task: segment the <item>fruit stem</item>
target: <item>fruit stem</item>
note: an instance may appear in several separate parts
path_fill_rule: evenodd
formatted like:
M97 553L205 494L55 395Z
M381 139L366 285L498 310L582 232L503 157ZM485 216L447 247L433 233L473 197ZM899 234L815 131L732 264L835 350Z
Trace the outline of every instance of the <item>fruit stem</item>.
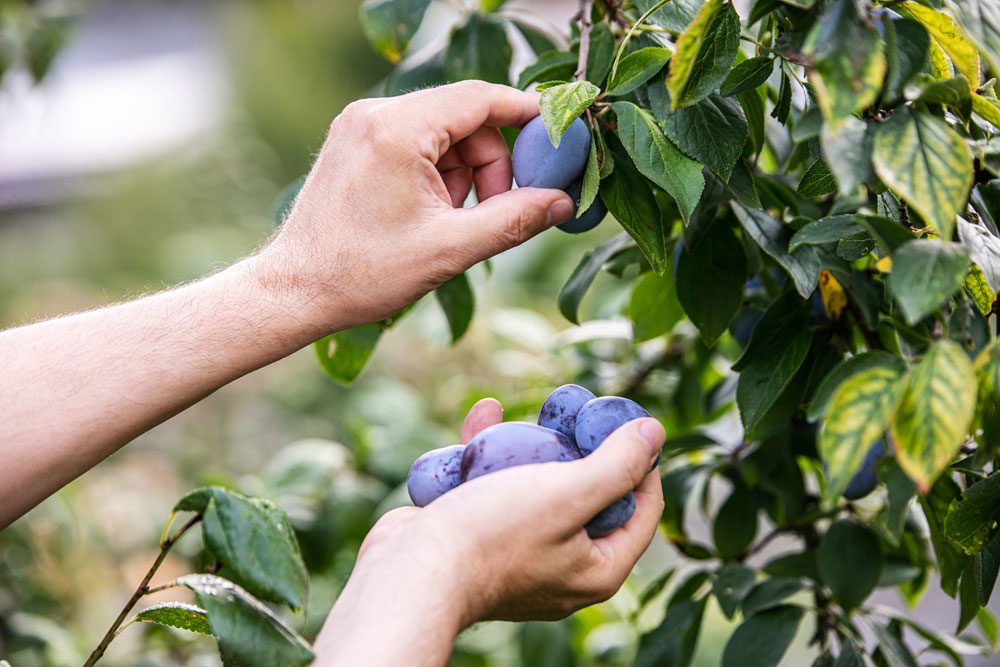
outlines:
M100 642L88 658L82 667L93 667L101 658L116 635L117 631L131 611L142 597L153 590L159 590L166 587L150 589L148 585L155 573L162 564L173 545L192 527L202 520L201 514L196 514L189 520L175 533L161 542L160 553L134 592Z

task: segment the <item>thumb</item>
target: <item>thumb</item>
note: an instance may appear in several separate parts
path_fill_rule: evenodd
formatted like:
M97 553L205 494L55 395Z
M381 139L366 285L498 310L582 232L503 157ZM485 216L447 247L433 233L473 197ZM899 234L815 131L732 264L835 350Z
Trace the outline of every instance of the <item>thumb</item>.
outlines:
M568 481L578 498L587 498L586 507L580 506L582 522L591 519L596 512L637 488L649 472L651 463L661 449L665 439L664 429L656 419L645 418L627 422L614 432L591 455L559 467L567 472Z
M444 223L450 228L448 232L457 240L462 259L470 266L523 243L537 234L552 226L564 223L572 216L574 208L571 198L561 190L536 188L519 188L500 194L494 195L471 208L454 210L448 213Z

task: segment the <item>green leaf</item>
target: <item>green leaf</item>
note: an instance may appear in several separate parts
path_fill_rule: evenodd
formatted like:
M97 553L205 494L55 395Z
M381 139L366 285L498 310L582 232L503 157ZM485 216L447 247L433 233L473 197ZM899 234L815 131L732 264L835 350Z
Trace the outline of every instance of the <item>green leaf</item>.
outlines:
M971 110L976 113L995 127L1000 128L1000 100L990 97L985 97L979 94L973 93L970 98Z
M742 601L742 612L745 619L761 611L772 608L803 589L804 585L800 579L788 577L776 577L766 580L757 585Z
M652 22L661 27L674 32L681 32L691 23L702 5L704 0L672 0L654 11L651 16ZM656 4L658 0L633 0L633 3L640 12L646 13Z
M662 623L652 631L642 636L634 663L634 667L660 667L664 665L674 665L682 667L690 664L697 643L708 597L697 600L682 600L670 606Z
M376 50L391 63L399 63L405 53L410 40L417 31L432 0L365 0L360 6L360 21L366 37Z
M665 272L668 262L661 216L656 201L650 188L628 158L615 154L615 167L609 176L600 182L600 196L614 217L635 241L654 270L661 275Z
M989 602L996 583L997 577L1000 570L1000 533L997 533L986 545L982 551L975 557L979 563L979 595L980 605L985 607ZM992 638L991 643L995 644L996 640Z
M671 51L665 48L647 47L638 50L624 57L608 82L606 91L607 95L622 96L632 92L644 84L654 75L661 70L671 57Z
M462 273L455 276L438 287L435 291L435 296L448 321L453 343L461 339L466 332L471 322L475 307L474 294L466 274Z
M711 225L707 233L690 252L680 252L677 271L677 295L684 310L707 344L712 345L726 329L743 301L743 286L747 278L747 264L742 244L729 225L719 221Z
M958 218L958 228L959 238L968 251L972 259L980 268L986 281L994 294L1000 293L1000 238L992 234L984 225L972 224L962 218Z
M855 645L853 641L847 640L842 642L841 651L832 667L866 667L867 664L863 654Z
M969 256L961 245L934 239L909 241L903 244L892 254L893 264L888 281L890 291L897 301L908 323L913 326L938 309L944 302L961 289L969 267Z
M786 71L782 67L781 74L780 83L777 101L770 115L783 125L786 123L790 113L792 96L791 85L791 81Z
M975 427L983 431L981 440L982 446L990 448L994 451L1000 448L1000 340L995 340L980 353L976 360L974 368L977 378L977 407L975 421Z
M807 55L813 57L813 67L808 75L826 123L834 126L874 103L881 89L887 66L881 38L871 21L859 14L856 3L852 0L839 0L826 11L810 33L803 49Z
M893 192L903 199L937 230L942 239L951 239L956 217L963 210L973 178L972 155L964 140L941 120L927 113L905 107L897 110L888 121L880 125L875 134L873 162L877 174Z
M852 115L844 119L836 125L824 124L820 133L823 156L836 180L841 195L849 195L860 185L874 180L874 172L872 164L873 134L868 124Z
M977 45L981 51L986 57L994 74L1000 71L1000 2L996 0L963 0L954 4L959 19L967 34Z
M653 272L648 272L637 280L632 290L625 315L633 322L633 340L637 343L653 339L670 331L683 317L684 313L677 296L672 268L668 262L666 273L662 277Z
M981 80L979 55L975 46L965 33L962 27L949 15L914 2L904 2L900 5L926 28L931 35L950 57L955 67L967 80L973 89L978 87Z
M868 528L853 520L845 519L833 523L822 538L818 555L819 574L822 580L831 590L836 600L846 609L853 609L862 603L875 588L878 583L883 565L883 558L877 536Z
M223 664L227 666L250 665L279 665L291 667L304 667L312 662L314 655L307 641L286 624L265 605L239 586L218 576L206 574L191 574L178 578L178 583L194 591L199 605L207 614L212 633L217 639Z
M700 164L681 153L665 136L649 112L629 102L620 101L612 105L618 120L618 135L638 170L674 198L684 219L688 219L700 200L705 183Z
M957 545L967 554L972 555L982 550L992 531L996 516L1000 510L1000 474L994 474L970 486L962 493L961 498L952 501L944 522L944 537Z
M601 141L598 131L591 139L588 157L582 180L580 199L577 203L577 218L581 217L590 209L598 194L601 177L598 153L598 146Z
M861 232L865 232L865 228L859 223L857 217L853 215L836 215L831 217L821 218L811 222L799 229L792 237L789 243L789 250L793 252L803 245L819 245L836 242L844 238Z
M758 56L744 61L736 65L727 76L720 88L720 96L732 96L758 87L766 82L773 71L774 65L774 59L768 56Z
M960 549L944 537L944 522L951 503L960 497L961 492L957 484L947 475L940 477L933 485L929 494L918 497L927 521L941 579L941 589L951 597L955 597L958 591L958 582L968 558Z
M895 99L902 96L906 85L927 65L930 45L930 35L920 23L910 19L893 20L885 17L880 20L885 34L888 69L885 94L887 99Z
M753 144L754 152L758 153L764 148L765 138L764 130L765 118L765 107L766 93L763 88L759 88L739 93L737 97L747 119L750 138Z
M520 72L517 82L517 87L523 89L536 82L567 79L571 78L576 69L578 59L576 54L567 52L554 50L544 53L533 63Z
M806 360L812 341L812 333L807 329L802 329L781 340L776 340L757 355L752 357L740 373L737 391L737 403L745 431L752 437L789 386ZM754 330L755 336L760 324Z
M892 253L900 246L906 242L915 239L914 234L910 231L897 220L881 216L863 215L856 218L876 241L883 255Z
M733 564L726 564L719 569L714 580L712 590L726 618L732 619L746 595L753 589L755 581L755 571L743 565Z
M573 651L573 630L571 621L567 619L556 622L532 622L522 623L518 625L520 665L544 665L548 667L575 667L575 661Z
M742 109L737 100L712 94L694 104L660 115L658 107L653 109L661 123L665 134L683 152L706 166L724 181L728 181L734 166L742 153L748 137L748 125Z
M313 345L320 364L326 373L335 380L345 385L351 383L359 375L366 365L383 331L383 327L377 323L364 325L332 334L321 339Z
M713 524L713 539L720 558L725 560L738 557L752 544L757 531L757 507L749 490L744 485L736 485L727 499L719 509Z
M807 198L821 197L837 191L838 189L836 180L827 164L823 160L817 159L807 168L797 187L797 194L802 197Z
M575 324L579 324L578 314L580 303L602 266L619 252L632 245L632 241L627 234L620 234L598 246L594 250L585 254L563 287L557 299L558 306L560 311L566 319Z
M707 0L694 18L677 39L676 48L671 59L667 85L674 108L683 108L703 98L718 89L729 73L738 51L740 30L739 17L731 3L720 0Z
M542 118L553 146L558 147L563 135L572 123L577 120L596 98L601 91L593 84L586 81L575 81L557 85L545 89L538 100Z
M900 466L924 493L958 453L971 424L976 402L975 376L972 365L962 348L952 341L943 340L932 345L918 365L910 373L890 431L896 458Z
M876 637L878 648L876 656L881 657L886 667L919 667L917 663L901 639L886 626L872 622L871 627Z
M815 248L807 246L801 247L794 252L788 252L789 241L794 234L791 229L783 225L765 212L747 208L733 202L733 210L746 232L762 249L782 266L792 279L799 294L804 298L809 298L815 290L819 276L821 263Z
M508 41L503 23L491 16L473 12L466 23L452 32L445 57L445 70L451 82L472 79L480 79L494 83L509 84L512 49Z
M805 610L795 606L783 605L763 611L752 616L737 628L728 641L724 650L721 663L722 667L773 667L779 664L794 639Z
M147 622L165 626L177 628L205 635L212 634L205 611L197 606L180 602L168 602L150 606L135 614L125 625L137 622Z
M818 450L827 468L825 497L832 501L842 494L852 478L860 469L872 444L878 441L890 422L900 396L899 389L901 374L896 364L888 363L878 366L872 366L853 374L841 383L833 393L818 435Z
M980 314L987 318L993 311L997 300L997 296L988 283L985 275L978 265L974 264L970 267L970 271L965 280L964 285L966 292L975 304Z
M590 48L586 68L586 79L596 85L601 86L604 82L610 70L614 57L617 44L609 26L606 22L600 22L593 26L590 36Z

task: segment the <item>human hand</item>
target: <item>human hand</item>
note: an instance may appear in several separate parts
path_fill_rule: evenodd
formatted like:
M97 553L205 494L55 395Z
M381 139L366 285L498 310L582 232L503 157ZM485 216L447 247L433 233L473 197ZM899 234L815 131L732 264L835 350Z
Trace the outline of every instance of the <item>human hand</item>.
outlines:
M512 169L508 150L498 127L519 127L539 114L537 98L528 92L479 81L467 81L390 98L360 100L347 107L333 122L324 145L293 208L274 239L256 258L257 273L267 287L283 291L315 315L316 335L385 318L476 263L523 242L547 228L566 221L572 215L573 203L562 191L531 188L511 190ZM480 203L468 209L461 208L473 185Z

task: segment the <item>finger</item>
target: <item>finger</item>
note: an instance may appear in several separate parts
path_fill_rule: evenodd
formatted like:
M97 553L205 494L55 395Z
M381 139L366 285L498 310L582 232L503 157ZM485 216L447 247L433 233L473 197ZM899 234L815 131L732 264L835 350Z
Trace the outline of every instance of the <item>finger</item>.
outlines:
M595 546L601 550L607 559L616 566L630 570L635 563L653 540L664 509L662 486L658 473L654 471L647 474L640 486L635 492L636 498L636 508L634 514L623 526L604 537L594 540Z
M469 136L481 127L520 127L539 114L538 96L507 86L472 80L420 91L396 98L405 105L407 118L413 122L445 134L437 155L427 155L434 161L453 144Z
M496 128L482 127L455 146L464 164L472 169L478 200L483 201L493 196L511 190L513 179L511 157L505 140Z
M493 398L483 398L473 405L465 419L461 429L460 442L466 444L481 431L503 421L503 408L499 401Z
M403 506L389 511L380 518L366 536L358 552L359 560L366 551L379 541L408 523L420 512L420 508L409 506Z
M441 218L442 234L447 238L456 258L469 267L522 243L551 226L566 222L573 213L573 202L566 194L558 190L531 188L520 188L504 193L495 195L471 208L454 210Z
M463 165L447 170L441 171L441 177L449 194L452 207L459 208L463 206L471 190L473 179L473 171L468 167Z
M557 492L576 499L570 510L581 524L593 518L600 510L638 487L650 471L651 462L662 446L665 438L663 427L654 419L646 418L629 422L615 431L590 456L561 466Z

